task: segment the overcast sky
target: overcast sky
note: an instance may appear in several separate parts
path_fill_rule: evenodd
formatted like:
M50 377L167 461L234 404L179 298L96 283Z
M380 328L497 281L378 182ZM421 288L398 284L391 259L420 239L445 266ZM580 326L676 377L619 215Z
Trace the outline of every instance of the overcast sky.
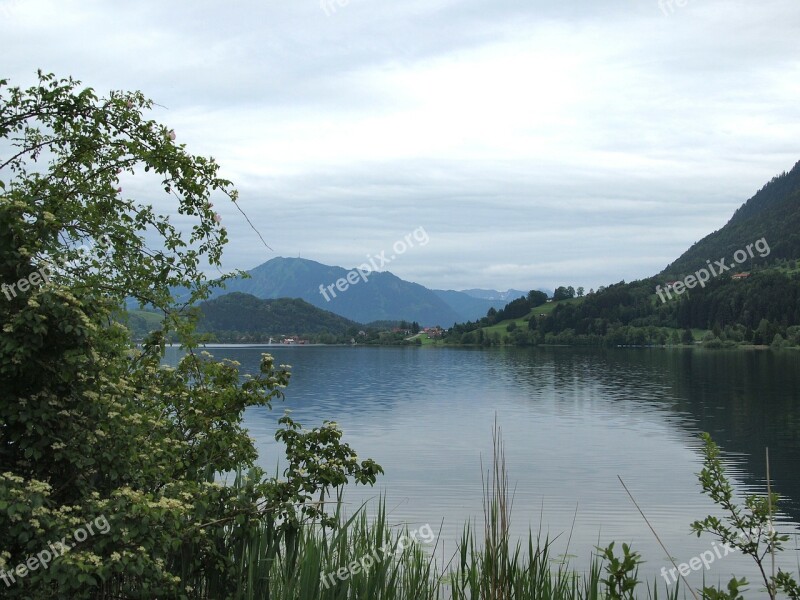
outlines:
M218 205L231 239L225 255L225 267L249 269L275 256L301 257L350 268L383 251L390 257L394 243L422 227L430 242L406 250L383 268L432 288L596 286L655 274L701 237L723 226L736 208L772 177L800 161L800 2L796 0L551 0L267 0L230 2L197 0L0 0L0 75L23 87L33 83L36 68L74 77L104 93L111 89L141 90L160 105L152 116L173 128L192 152L214 156L241 192L240 204L275 252L270 254L234 208Z

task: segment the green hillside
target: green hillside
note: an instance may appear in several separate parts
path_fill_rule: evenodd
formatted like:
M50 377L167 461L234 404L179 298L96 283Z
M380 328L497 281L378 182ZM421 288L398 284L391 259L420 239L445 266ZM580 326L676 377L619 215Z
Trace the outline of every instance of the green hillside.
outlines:
M133 309L129 309L120 315L120 321L124 323L132 332L134 339L139 340L143 339L149 332L160 328L162 317L161 313L144 310Z
M553 344L602 345L656 345L689 343L702 340L704 346L765 345L779 347L800 345L800 251L800 166L799 162L792 170L773 179L739 209L725 227L698 242L658 276L629 283L623 282L603 287L581 299L553 302L526 312L459 325L448 331L447 343L492 345L502 343L521 345ZM723 259L729 270L719 268L700 285L686 277ZM737 251L742 255L749 245L754 255L735 263L734 256ZM668 283L680 280L683 290L666 293Z
M300 299L281 299L267 300L239 292L229 294L201 303L198 308L200 313L198 329L203 332L213 332L219 340L239 340L243 334L258 334L262 336L298 335L303 336L317 336L324 334L338 338L355 334L363 326L354 322L327 311L319 309Z

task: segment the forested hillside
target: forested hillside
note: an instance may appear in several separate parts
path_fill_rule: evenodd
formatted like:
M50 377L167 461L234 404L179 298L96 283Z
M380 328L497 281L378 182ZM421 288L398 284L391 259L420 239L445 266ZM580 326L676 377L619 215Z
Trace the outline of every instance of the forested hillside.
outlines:
M795 259L800 257L800 161L790 172L781 174L772 180L736 211L725 227L703 238L663 271L662 276L669 278L678 278L705 266L707 260L730 259L735 252L762 238L769 244L770 252L765 258L757 255L741 266L745 270L757 264L769 264L778 259Z
M354 334L363 326L359 324L324 310L319 309L300 299L286 299L264 300L251 295L236 292L199 304L200 316L198 330L206 332L213 332L221 340L230 341L237 338L237 334L258 334L262 336L298 335L313 335L326 334L337 338Z
M800 166L799 162L792 170L775 178L738 209L725 227L698 242L658 276L629 283L622 282L601 288L576 302L557 303L552 310L542 312L524 298L511 302L501 311L488 313L485 319L452 327L448 339L450 343L472 343L630 345L693 343L693 331L707 331L705 345L753 344L758 345L800 345L800 252ZM681 294L663 292L677 280L682 280L722 258L730 269L716 271L701 285L688 286ZM733 261L734 254L754 244L757 250L737 264ZM495 324L506 321L508 326L499 330Z

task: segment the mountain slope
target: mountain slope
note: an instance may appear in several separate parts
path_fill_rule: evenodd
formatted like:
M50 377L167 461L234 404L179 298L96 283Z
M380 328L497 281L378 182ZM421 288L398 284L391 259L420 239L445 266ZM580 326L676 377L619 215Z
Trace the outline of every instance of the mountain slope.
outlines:
M707 260L714 261L725 258L727 264L731 263L734 253L764 238L769 248L769 254L762 257L759 253L736 268L740 270L749 270L753 265L767 263L781 258L792 259L800 257L800 161L791 171L775 177L737 210L726 225L697 242L660 274L667 278L677 278L705 267Z
M351 282L343 292L335 287L337 281L346 279L352 271L339 267L326 265L306 259L277 257L249 271L251 278L247 279L238 278L227 282L225 290L216 292L215 296L231 292L242 292L264 299L289 298L300 298L317 307L361 323L383 320L395 320L418 321L422 326L448 325L460 320L459 314L432 291L418 284L405 281L388 272L365 273L365 280L351 276ZM326 291L324 296L320 291L320 285Z
M459 322L478 319L486 315L490 308L501 309L507 304L509 300L499 299L487 299L471 296L464 292L452 290L431 290L454 310L459 316Z
M704 346L711 348L745 345L800 346L800 166L799 162L791 171L776 177L737 210L725 226L694 245L658 276L627 283L621 282L605 286L574 303L555 303L490 327L477 323L466 323L449 330L447 339L452 343L491 345L507 340L516 345L543 344L633 346L692 344L701 338ZM734 253L745 250L749 245L754 249L754 256L723 273L717 272L702 285L697 285L697 278L684 277L708 265L706 261L725 259L726 266L734 263ZM667 281L682 279L682 288L667 286ZM733 277L736 271L752 271L747 277ZM763 251L762 239L768 243L768 253Z

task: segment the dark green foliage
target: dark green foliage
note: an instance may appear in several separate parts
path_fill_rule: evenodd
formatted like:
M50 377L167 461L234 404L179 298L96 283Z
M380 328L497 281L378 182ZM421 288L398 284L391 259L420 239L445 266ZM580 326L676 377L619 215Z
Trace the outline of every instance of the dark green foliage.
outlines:
M509 303L502 309L498 311L495 316L496 322L497 322L509 319L518 319L527 315L532 307L527 297L521 297Z
M674 304L676 323L680 327L707 328L722 327L732 324L738 324L755 329L765 319L783 329L792 325L800 325L800 273L789 274L770 270L755 273L747 279L738 281L727 277L722 277L712 281L705 289L695 289L677 303L666 303L671 309ZM770 337L762 343L769 344L777 331L771 331Z
M627 543L622 543L623 553L621 559L616 557L613 551L615 543L611 542L606 548L601 550L601 554L606 562L604 568L606 572L606 578L600 581L606 586L608 600L633 600L635 588L641 582L637 579L638 565L642 562L640 554L632 551Z
M198 331L217 332L217 337L221 340L231 336L224 336L220 332L260 333L264 335L275 336L283 334L299 334L306 335L328 333L337 336L346 336L349 330L364 328L359 324L348 320L333 313L319 309L300 299L288 299L262 300L249 294L231 293L199 304Z
M537 290L532 290L527 295L528 304L532 308L545 304L547 302L548 298L547 294L541 291Z
M734 280L726 276L711 280L705 288L696 288L663 304L654 293L657 280L644 280L627 284L623 282L611 285L574 303L561 303L546 317L531 316L528 328L535 328L541 335L541 343L591 345L665 345L675 329L683 329L681 343L692 344L690 329L716 329L718 341L710 345L723 347L726 341L738 343L744 341L766 345L772 344L779 333L781 342L774 347L798 345L800 321L800 274L769 269L756 272L745 280ZM467 331L492 323L482 321L455 326L455 330Z
M566 287L564 286L558 286L554 292L553 297L553 301L559 301L567 299L575 298L575 289L571 286Z
M287 420L289 448L289 460L311 465L303 449L320 446L319 456L336 459L323 469L287 473L287 480L269 479L255 469L234 488L214 482L215 474L246 470L257 459L254 445L241 423L247 407L270 407L289 382L289 370L264 354L257 374L242 376L235 361L217 361L201 351L185 307L172 301L171 289L190 289L189 302L201 301L209 292L201 266L219 267L226 236L211 207L211 197L236 203L237 195L230 182L219 178L215 161L190 154L164 126L142 117L153 105L140 94L115 92L103 99L77 81L41 74L37 85L27 90L0 86L0 197L0 283L34 282L0 298L0 399L0 570L28 562L55 540L69 539L84 523L106 519L108 531L86 538L44 569L32 570L9 587L3 584L3 598L225 598L242 573L237 535L250 526L275 522L279 510L309 516L307 499L352 479L371 484L380 468L371 461L355 462L352 451L329 424L306 433ZM184 235L150 206L125 197L118 187L118 176L134 177L144 172L156 173L154 193L168 194L193 227ZM119 321L120 308L129 297L160 310L160 326L137 347ZM165 343L174 335L187 352L176 368L162 367ZM293 538L292 519L284 518L273 530L285 543ZM47 267L51 275L35 283L32 274ZM280 500L280 506L265 505L265 499ZM94 245L86 252L78 244Z
M705 347L725 347L743 342L780 348L799 344L796 329L800 325L800 274L794 269L800 256L800 162L791 171L774 179L737 211L725 227L696 244L659 276L630 283L622 282L601 288L583 297L581 302L560 304L546 317L539 318L536 326L540 343L551 344L616 345L660 345L670 342L674 329L712 329L716 332ZM763 239L769 247L769 254L754 247L754 257L728 271L711 278L704 287L698 285L679 294L665 291L667 282L684 278L720 259L732 265L734 253ZM516 301L493 318L454 326L455 340L466 332L507 319L522 317L522 303ZM575 297L572 287L559 286L554 293L554 301ZM745 270L752 271L747 279L732 279L731 274ZM682 343L692 343L684 332ZM660 286L661 297L655 294Z

